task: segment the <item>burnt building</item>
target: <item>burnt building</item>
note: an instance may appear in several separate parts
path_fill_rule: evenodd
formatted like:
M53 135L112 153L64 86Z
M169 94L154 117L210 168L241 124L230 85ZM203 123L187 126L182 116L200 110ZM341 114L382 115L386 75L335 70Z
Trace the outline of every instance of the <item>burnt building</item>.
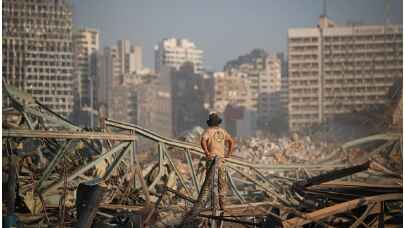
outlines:
M16 0L4 0L2 4L3 21L2 26L3 36L2 43L3 47L2 51L3 59L3 80L7 83L27 92L40 102L59 114L67 116L72 112L73 106L73 97L72 93L73 83L72 76L73 64L72 33L72 11L71 7L67 1L59 0L38 0L34 1ZM8 103L6 99L3 105Z

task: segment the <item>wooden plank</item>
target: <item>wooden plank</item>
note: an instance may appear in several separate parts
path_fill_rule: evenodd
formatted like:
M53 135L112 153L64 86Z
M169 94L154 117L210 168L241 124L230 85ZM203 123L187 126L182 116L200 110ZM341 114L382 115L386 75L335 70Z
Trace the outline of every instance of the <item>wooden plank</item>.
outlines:
M374 202L379 202L389 200L402 200L402 193L396 193L394 194L387 194L362 198L338 204L325 208L310 213L304 214L301 216L290 219L283 222L283 227L295 227L302 226L309 223L313 221L317 221L325 218L329 216L349 211L355 208L373 203Z
M273 205L267 202L261 202L257 203L251 203L236 205L226 205L224 209L224 216L238 216L243 217L260 216L264 216L268 214L268 210L275 205ZM206 210L202 210L201 214L208 215L210 215L210 211Z
M372 187L381 188L402 188L402 186L400 184L396 185L390 184L392 185L384 184L373 184L361 182L345 181L339 181L333 180L335 181L331 181L320 184L321 187L354 187L352 186L359 187L365 187L374 188Z
M378 204L376 203L372 203L372 204L368 206L365 212L358 218L357 219L350 227L350 228L354 228L359 226L360 224L365 225L363 221L364 221L369 214L372 209Z

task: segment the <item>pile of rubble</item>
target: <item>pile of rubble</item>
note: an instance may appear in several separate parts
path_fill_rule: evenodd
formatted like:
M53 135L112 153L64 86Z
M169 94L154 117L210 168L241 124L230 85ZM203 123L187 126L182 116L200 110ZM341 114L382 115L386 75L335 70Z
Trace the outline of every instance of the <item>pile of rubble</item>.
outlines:
M255 137L246 139L240 142L235 150L235 155L247 160L252 163L256 163L269 165L286 164L311 164L315 163L319 160L322 160L328 156L328 152L338 147L333 144L329 144L325 142L313 142L310 137L299 138L297 134L293 134L291 138L281 138L272 140L271 138Z
M402 154L399 141L382 144L377 140L368 145L350 146L353 142L348 142L344 144L329 143L325 141L313 140L308 136L301 138L295 133L289 138L283 138L275 139L259 137L254 137L246 139L240 142L235 150L235 156L254 164L261 164L271 166L295 164L293 165L312 165L329 164L351 166L369 161L373 161L379 164L380 168L385 170L389 170L394 173L402 174ZM364 179L368 179L372 173L368 172L362 175ZM387 179L380 178L373 181L383 182Z

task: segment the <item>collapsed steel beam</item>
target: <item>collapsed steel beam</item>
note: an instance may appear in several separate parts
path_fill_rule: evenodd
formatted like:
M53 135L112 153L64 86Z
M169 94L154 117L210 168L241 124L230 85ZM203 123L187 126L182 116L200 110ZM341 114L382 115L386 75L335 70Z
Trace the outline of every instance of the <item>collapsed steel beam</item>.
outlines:
M95 160L94 160L88 164L87 164L83 167L81 167L72 174L67 177L67 181L71 181L78 176L82 174L93 167L98 163L105 159L106 157L111 155L125 148L127 148L130 143L121 143L115 147L110 151L101 155ZM58 188L63 184L63 180L58 180L50 185L42 188L38 191L45 195L46 193L54 191Z
M81 128L75 125L66 119L51 110L34 99L31 95L12 86L6 84L3 79L3 87L5 92L13 103L15 108L19 111L25 115L28 113L35 116L39 117L52 123L63 127L68 129L76 131L81 130Z
M131 150L131 144L127 144L129 145L121 151L110 166L108 168L103 176L104 177L94 179L93 181L89 181L88 183L90 183L94 185L99 184L107 180L111 177L113 171L122 160L125 154Z
M37 189L41 189L42 187L43 182L47 179L53 170L59 160L61 160L63 155L66 151L66 148L70 145L71 141L70 140L66 142L59 148L59 149L57 153L53 159L47 167L37 184Z
M347 142L341 146L341 148L346 149L350 148L351 147L363 144L370 142L374 142L380 140L388 141L393 140L398 140L402 138L402 134L400 133L386 133L384 134L379 134L366 137Z
M190 151L187 148L186 151L186 156L187 162L191 170L193 184L195 188L196 194L197 195L198 195L200 187L199 186L197 179L197 175L192 162L192 159Z
M160 135L152 131L148 130L136 125L121 122L109 119L105 121L107 125L125 130L129 130L133 131L137 134L146 138L153 140L153 141L162 143L187 150L188 149L192 153L201 157L206 157L202 149L199 145L169 138ZM342 164L334 165L329 164L327 165L318 164L308 165L259 165L241 161L242 160L231 158L225 158L225 163L228 163L239 166L244 167L263 169L285 170L301 168L316 170L323 169L332 169L347 166Z
M161 190L163 192L167 191L172 193L179 197L192 203L197 203L197 200L196 200L181 193L177 191L166 186L163 186Z
M370 165L370 162L366 162L366 163L359 165L342 169L340 169L332 171L313 177L309 178L304 181L300 181L295 183L293 186L295 186L299 189L301 189L314 185L319 185L319 184L334 180L339 179L343 177L349 176L358 172L364 171L368 169Z
M109 140L130 141L135 141L135 135L118 133L94 132L83 132L61 131L56 131L34 130L25 130L3 129L2 133L2 137L26 138L42 138L65 139L88 139L92 140L96 139L103 140Z

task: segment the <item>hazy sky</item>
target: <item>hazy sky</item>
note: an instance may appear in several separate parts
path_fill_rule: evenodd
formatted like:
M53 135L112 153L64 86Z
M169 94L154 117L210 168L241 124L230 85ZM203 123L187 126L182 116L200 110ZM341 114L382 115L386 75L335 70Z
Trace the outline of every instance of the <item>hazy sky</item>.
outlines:
M149 67L154 67L153 52L153 46L163 38L174 37L188 38L204 51L204 66L213 70L221 70L226 61L230 60L255 48L262 48L270 52L287 51L287 34L288 28L297 27L314 27L318 22L319 16L322 11L322 0L158 0L73 0L73 12L75 25L94 28L98 29L101 35L101 47L112 45L119 39L127 39L144 47L144 64ZM336 22L342 24L348 21L360 21L366 24L384 24L384 0L328 0L327 5L327 15ZM390 0L390 18L392 23L402 24L402 0Z

